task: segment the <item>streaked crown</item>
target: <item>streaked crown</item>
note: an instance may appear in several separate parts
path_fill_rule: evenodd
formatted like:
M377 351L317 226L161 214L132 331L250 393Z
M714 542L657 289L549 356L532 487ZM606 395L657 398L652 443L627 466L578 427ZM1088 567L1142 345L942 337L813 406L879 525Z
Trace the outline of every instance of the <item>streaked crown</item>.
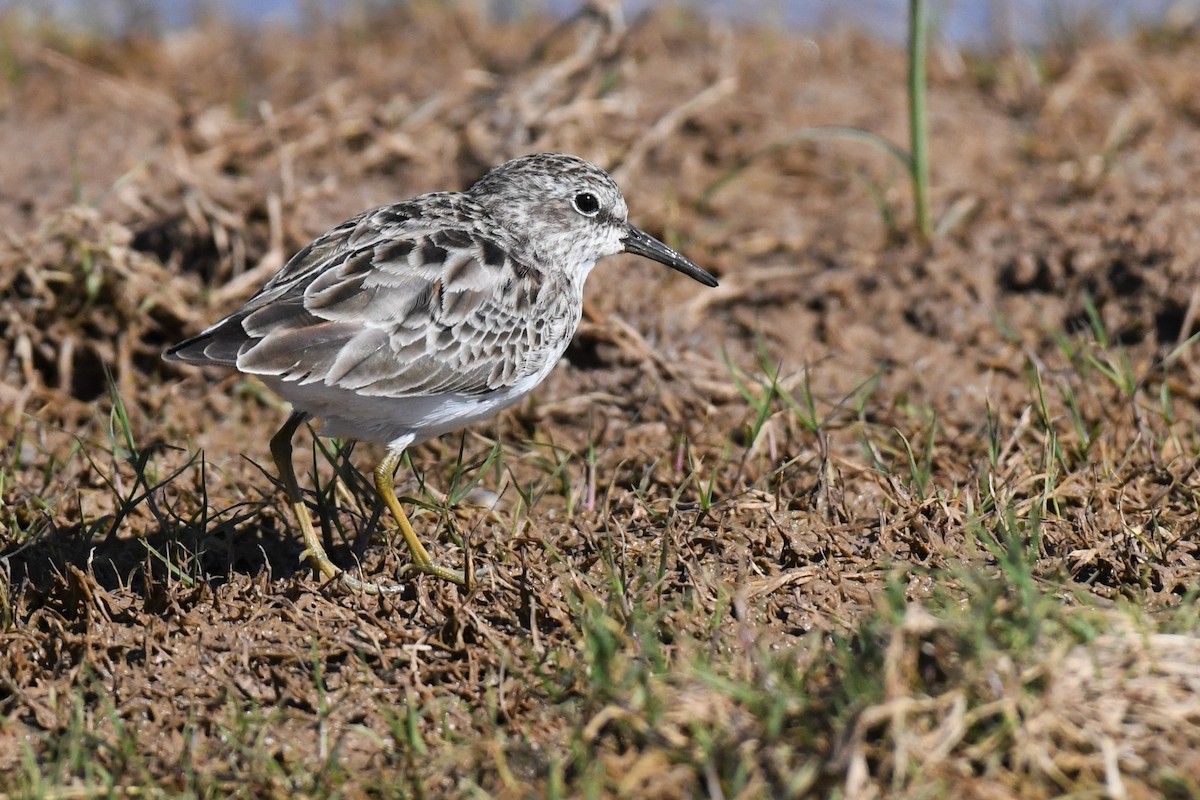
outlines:
M488 210L497 221L525 238L525 243L544 267L588 271L597 259L624 251L623 240L628 231L626 203L618 186L606 172L586 160L566 154L540 153L515 159L493 168L466 191L473 200Z

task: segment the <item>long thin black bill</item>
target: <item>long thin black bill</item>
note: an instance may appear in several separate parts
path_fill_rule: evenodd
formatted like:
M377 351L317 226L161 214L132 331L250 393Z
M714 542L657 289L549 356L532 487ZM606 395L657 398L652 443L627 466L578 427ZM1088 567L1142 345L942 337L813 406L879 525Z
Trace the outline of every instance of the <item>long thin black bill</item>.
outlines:
M664 264L710 287L718 287L718 282L714 276L659 240L630 224L624 242L625 252L642 256Z

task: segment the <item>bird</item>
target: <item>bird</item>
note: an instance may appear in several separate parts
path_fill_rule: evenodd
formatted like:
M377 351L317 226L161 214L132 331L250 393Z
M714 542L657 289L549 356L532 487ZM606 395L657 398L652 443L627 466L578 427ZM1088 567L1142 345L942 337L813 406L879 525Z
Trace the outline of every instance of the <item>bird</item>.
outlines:
M194 365L227 367L254 376L291 405L291 414L270 441L271 453L306 547L301 556L323 577L369 593L381 593L383 585L355 578L332 562L314 528L294 471L292 441L299 426L316 417L324 423L318 435L382 444L386 453L373 472L375 488L399 528L411 555L410 570L467 587L468 574L435 563L412 527L395 493L394 475L407 448L493 416L520 401L546 378L567 349L582 317L584 283L599 259L624 252L658 262L713 288L718 279L685 256L629 222L627 204L618 185L604 170L579 156L538 152L494 166L465 191L430 193L363 212L337 226L298 251L242 307L196 335L164 350L164 360Z

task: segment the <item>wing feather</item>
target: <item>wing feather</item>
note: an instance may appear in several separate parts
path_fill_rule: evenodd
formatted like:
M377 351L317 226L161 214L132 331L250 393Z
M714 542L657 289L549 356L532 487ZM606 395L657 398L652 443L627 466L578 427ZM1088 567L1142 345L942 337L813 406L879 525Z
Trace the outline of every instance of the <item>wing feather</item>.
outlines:
M483 394L508 386L559 356L547 343L553 332L527 324L529 309L536 303L545 278L541 270L514 260L500 233L478 231L467 221L480 217L461 195L443 194L368 212L344 223L300 251L242 309L196 337L173 348L167 357L197 363L220 363L247 372L304 384L321 383L367 395L407 397L444 393ZM572 327L578 320L568 311L558 324Z

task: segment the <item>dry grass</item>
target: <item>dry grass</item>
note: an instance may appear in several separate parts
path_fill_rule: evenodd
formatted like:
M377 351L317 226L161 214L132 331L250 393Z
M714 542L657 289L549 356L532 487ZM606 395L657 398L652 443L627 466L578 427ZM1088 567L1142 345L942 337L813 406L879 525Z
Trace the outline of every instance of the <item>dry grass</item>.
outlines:
M254 35L213 24L172 40L93 41L1 23L0 146L29 156L0 162L0 327L0 734L0 796L606 796L1185 797L1200 793L1197 589L1200 392L1196 356L1200 140L1190 82L1198 45L1188 33L986 59L934 59L931 110L934 203L949 231L926 248L912 241L902 177L887 159L842 140L793 140L796 131L818 124L856 125L898 139L903 131L902 54L852 36L810 43L773 32L722 30L673 13L626 22L602 4L561 26L540 19L497 28L462 12L418 5L383 17L300 35ZM592 157L620 174L636 220L721 275L722 288L708 293L644 264L608 263L591 280L587 318L564 364L535 396L493 424L418 448L406 489L440 561L492 568L469 593L422 578L398 598L332 597L298 564L299 542L267 464L267 439L286 412L254 382L166 366L157 352L232 308L302 244L359 209L430 189L461 186L508 156L551 147ZM404 559L373 526L371 495L351 467L365 456L313 445L304 474L340 561L389 579Z

